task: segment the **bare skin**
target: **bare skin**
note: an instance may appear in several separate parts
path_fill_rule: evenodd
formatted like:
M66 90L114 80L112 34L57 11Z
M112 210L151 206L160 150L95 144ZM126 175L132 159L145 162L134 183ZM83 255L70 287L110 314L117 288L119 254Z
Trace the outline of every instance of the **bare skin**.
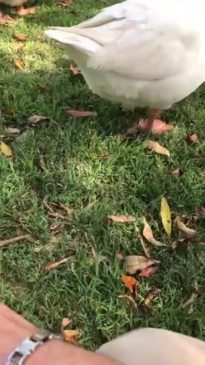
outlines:
M71 345L66 344L60 341L51 341L42 346L33 353L26 361L26 365L37 365L41 364L46 365L69 365L73 364L78 365L120 365L111 359L110 359ZM36 327L4 305L0 303L0 321L1 325L0 338L0 365L4 365L8 355L15 348L27 337L29 337L37 332L37 328Z

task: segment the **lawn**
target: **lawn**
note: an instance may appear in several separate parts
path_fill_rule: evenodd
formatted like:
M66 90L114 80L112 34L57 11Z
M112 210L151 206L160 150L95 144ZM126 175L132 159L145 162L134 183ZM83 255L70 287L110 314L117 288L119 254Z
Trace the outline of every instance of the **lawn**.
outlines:
M171 157L157 155L145 148L144 141L147 136L139 135L134 140L124 140L123 135L127 128L138 118L141 111L134 114L122 111L119 106L113 105L93 95L88 89L81 75L73 75L69 68L69 60L66 51L56 47L45 39L43 31L47 26L75 24L95 14L101 7L111 4L112 0L73 0L72 7L63 9L53 2L38 3L36 16L15 19L15 23L8 26L0 26L0 136L5 135L5 128L14 127L27 130L11 142L14 153L12 160L0 154L0 238L4 239L28 233L33 238L0 249L0 299L38 325L59 331L62 317L70 317L82 331L81 344L89 348L95 348L104 342L128 330L142 326L152 326L170 329L205 339L205 302L204 297L205 275L205 253L203 245L183 241L174 251L170 244L180 236L175 227L171 239L164 233L159 214L161 197L166 197L173 212L191 219L190 227L195 228L200 241L204 242L205 217L200 209L205 203L205 107L203 87L164 115L175 127L173 131L161 136L151 138L170 149ZM160 289L162 293L152 302L149 316L118 295L130 294L121 282L122 262L116 254L129 255L143 254L137 230L141 230L143 217L148 220L157 238L166 243L168 247L150 247L152 257L160 261L158 272L148 278L140 278L138 302L142 302L147 293L154 288ZM45 201L63 204L73 210L73 214L64 217L51 213L45 206ZM136 217L136 222L128 224L108 224L107 216L111 214L129 214ZM66 112L70 109L95 111L94 115L88 118L69 117ZM48 117L47 121L39 123L35 128L28 127L27 118L36 114ZM180 305L195 289L198 285L200 294L191 305L184 309ZM20 33L27 37L23 50L16 50L13 35ZM53 270L46 270L45 265L69 257L66 263ZM194 144L187 143L187 134L197 133L198 142ZM179 166L183 171L182 176L176 177L171 172ZM106 256L107 260L96 260L93 256L94 249L98 255ZM16 60L21 60L20 69L15 66Z

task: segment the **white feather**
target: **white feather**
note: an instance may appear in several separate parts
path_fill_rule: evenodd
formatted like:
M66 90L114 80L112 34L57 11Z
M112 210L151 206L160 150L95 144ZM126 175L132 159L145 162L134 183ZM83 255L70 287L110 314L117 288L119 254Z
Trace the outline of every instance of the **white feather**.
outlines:
M70 55L80 68L86 81L93 92L109 100L120 103L126 107L132 108L137 106L144 107L167 108L187 96L205 81L205 24L204 20L205 6L205 0L129 0L106 8L96 16L76 26L68 28L56 27L48 30L44 33L49 37L68 46Z

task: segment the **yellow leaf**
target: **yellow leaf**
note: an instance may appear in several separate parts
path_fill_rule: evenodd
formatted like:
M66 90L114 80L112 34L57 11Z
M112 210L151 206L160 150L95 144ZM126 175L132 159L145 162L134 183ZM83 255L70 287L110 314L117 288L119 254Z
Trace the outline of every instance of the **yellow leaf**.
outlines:
M7 157L11 157L13 154L12 149L6 144L2 141L0 144L0 150L4 156L5 155Z
M81 333L79 329L73 329L75 330L70 329L72 330L64 330L63 333L64 341L68 343L75 344L77 343L77 338L80 337Z
M150 140L149 140L145 142L147 148L148 148L158 154L165 155L168 157L170 157L170 153L168 149L162 146L157 142Z
M169 235L171 235L172 227L171 217L171 213L169 205L167 201L164 197L162 197L161 204L161 208L160 213L162 222L165 232Z
M14 60L14 64L17 69L23 70L24 66L24 62L22 60L18 59L16 60Z

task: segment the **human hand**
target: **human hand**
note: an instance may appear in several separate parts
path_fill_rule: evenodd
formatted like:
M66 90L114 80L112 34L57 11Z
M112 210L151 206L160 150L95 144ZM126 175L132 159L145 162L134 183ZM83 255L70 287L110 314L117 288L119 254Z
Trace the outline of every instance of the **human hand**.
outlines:
M110 359L109 359L77 347L66 344L61 341L53 340L43 345L34 352L26 361L26 365L37 365L41 364L48 365L69 365L73 364L78 365L119 365ZM26 338L31 336L37 333L37 328L22 317L4 305L0 303L0 365L4 365L9 354L14 349Z

